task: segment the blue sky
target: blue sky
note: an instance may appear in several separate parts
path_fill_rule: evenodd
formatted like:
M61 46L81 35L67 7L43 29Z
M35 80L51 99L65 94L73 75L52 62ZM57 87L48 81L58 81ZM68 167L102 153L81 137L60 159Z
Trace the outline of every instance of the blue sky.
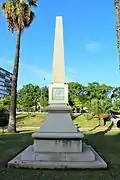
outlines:
M66 76L67 81L78 81L85 85L90 82L96 81L102 83L104 83L115 86L119 86L120 82L120 74L118 70L118 58L116 44L116 27L114 7L113 0L92 0L83 1L81 0L38 0L38 9L35 9L36 17L31 27L25 30L22 36L21 47L20 66L19 75L18 88L21 88L23 84L34 83L42 86L51 83L51 72L52 68L53 48L54 37L55 23L55 17L62 14L64 22L64 42L65 54ZM7 27L4 16L0 13L0 57L0 66L8 70L12 71L13 62L15 50L16 36L7 30ZM46 79L44 82L44 76Z

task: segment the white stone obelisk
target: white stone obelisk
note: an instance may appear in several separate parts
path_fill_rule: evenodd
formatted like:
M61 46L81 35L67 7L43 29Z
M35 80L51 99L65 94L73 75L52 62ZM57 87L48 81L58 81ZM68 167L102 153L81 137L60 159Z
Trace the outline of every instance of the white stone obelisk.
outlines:
M62 16L57 16L56 19L55 35L54 42L53 60L52 78L52 83L65 83L65 70L64 55L64 48L63 33L63 23Z
M49 87L49 104L54 104L58 105L62 104L67 105L68 103L68 86L65 81L65 70L64 53L64 46L63 29L63 20L62 16L57 16L56 19L55 31L54 42L53 60L52 77L52 83Z
M83 137L84 137L83 133L77 131L76 127L74 125L70 115L71 108L68 104L68 84L65 83L65 72L64 55L63 26L62 17L57 15L56 20L55 36L54 43L53 68L52 75L52 83L49 87L49 104L46 108L47 113L44 121L38 132L32 134L32 138L34 139L34 143L27 148L17 156L11 160L8 164L9 167L14 165L16 167L42 168L47 168L51 169L58 168L106 168L107 164L104 161L92 147L87 145L83 141Z

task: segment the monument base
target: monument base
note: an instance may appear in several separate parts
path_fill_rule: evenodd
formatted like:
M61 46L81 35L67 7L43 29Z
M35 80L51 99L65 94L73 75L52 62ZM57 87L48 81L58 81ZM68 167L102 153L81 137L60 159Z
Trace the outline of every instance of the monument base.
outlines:
M78 168L82 169L105 168L107 167L107 165L104 161L98 154L91 146L87 146L83 141L84 136L81 132L77 132L77 130L72 122L72 120L69 112L71 108L69 106L65 105L51 105L47 107L47 109L48 113L45 118L44 122L41 127L39 132L33 133L31 137L35 140L34 141L33 145L31 145L21 153L8 163L8 167L12 167L11 166L15 167L34 168L45 168L49 169L66 168L74 168L78 169Z
M83 144L84 148L84 151L82 152L46 152L36 153L35 154L33 145L31 145L22 152L8 163L8 167L13 167L20 168L18 167L24 168L28 168L39 169L37 168L44 169L63 169L68 168L83 169L87 169L106 168L107 166L107 165L104 161L92 147L85 144Z

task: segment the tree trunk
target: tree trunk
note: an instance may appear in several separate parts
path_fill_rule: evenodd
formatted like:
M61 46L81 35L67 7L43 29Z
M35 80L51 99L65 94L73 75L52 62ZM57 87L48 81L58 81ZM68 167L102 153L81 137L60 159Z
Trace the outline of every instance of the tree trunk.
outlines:
M114 3L116 15L116 24L117 38L117 45L118 51L119 65L119 71L120 69L120 47L119 43L120 37L120 28L119 15L119 8L120 4L119 6L119 0L114 0Z
M17 93L17 87L18 73L19 65L20 49L20 45L21 35L21 31L18 31L17 34L16 46L16 50L14 62L13 74L12 81L11 96L10 114L9 118L8 131L11 132L16 132L16 109Z
M104 119L102 118L100 118L99 123L99 124L102 128L104 125Z

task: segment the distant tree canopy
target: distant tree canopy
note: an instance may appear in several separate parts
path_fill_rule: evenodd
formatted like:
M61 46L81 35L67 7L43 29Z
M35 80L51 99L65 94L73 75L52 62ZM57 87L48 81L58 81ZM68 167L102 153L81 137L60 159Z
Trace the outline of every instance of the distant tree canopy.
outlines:
M108 113L112 111L119 111L120 107L120 87L112 87L105 84L101 84L96 82L88 83L88 85L84 86L81 84L77 82L72 82L68 83L69 92L68 97L69 95L69 104L78 111L83 110L85 107L90 112L94 114L104 113ZM38 110L38 105L42 106L44 109L48 104L48 88L47 86L43 87L39 87L38 85L28 84L26 85L25 85L18 91L17 96L17 108L20 109L24 110L28 110L29 111L33 106L35 111ZM10 105L10 97L0 98L0 108L2 108L9 109Z
M90 111L96 114L97 113L102 113L109 111L112 105L112 104L111 100L110 95L113 89L113 87L104 84L100 84L96 82L88 83L88 85L86 86L82 86L84 85L77 83L79 82L72 82L70 83L69 84L69 101L70 105L80 109L80 108L83 109L85 107Z
M24 85L23 88L18 91L18 95L17 100L18 108L22 109L26 109L29 110L31 106L32 108L34 105L36 110L37 104L40 100L41 93L41 89L38 87L40 86L29 84L28 85Z
M48 101L48 89L49 88L45 87L40 88L39 86L30 84L26 84L28 85L24 85L23 88L18 91L17 104L17 108L20 109L24 109L29 111L31 107L34 107L35 112L36 111L39 104L41 104L42 107L43 105L43 107L47 105Z

